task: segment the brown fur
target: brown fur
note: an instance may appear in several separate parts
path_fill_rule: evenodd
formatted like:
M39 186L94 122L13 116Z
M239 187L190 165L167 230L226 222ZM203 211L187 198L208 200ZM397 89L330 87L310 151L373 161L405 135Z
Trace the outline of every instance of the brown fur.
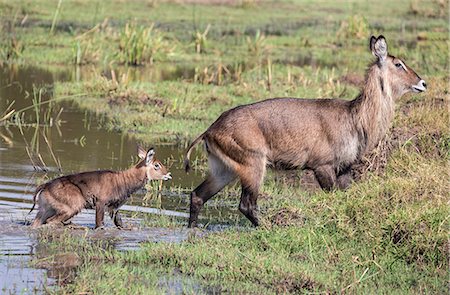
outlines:
M154 156L153 148L146 152L139 147L139 155L142 160L135 166L129 169L122 171L114 171L106 170L86 172L70 175L60 177L41 185L37 188L33 199L34 203L30 213L34 208L36 201L39 205L39 210L32 224L33 228L45 223L52 223L56 224L65 222L80 212L83 208L92 209L96 208L96 228L103 226L104 213L106 208L117 227L122 227L122 223L121 218L118 212L119 207L123 205L132 193L143 187L148 180L162 179L166 180L171 178L165 167Z
M370 49L377 59L368 69L363 89L358 97L350 101L338 99L314 99L276 98L234 108L225 112L201 135L193 142L186 153L185 168L189 170L189 155L194 145L203 139L209 157L210 173L207 179L192 192L189 226L195 226L200 208L210 198L235 178L239 178L242 186L242 193L239 209L254 225L258 224L256 213L256 202L267 165L278 168L289 169L297 168L313 170L316 177L322 188L328 190L338 187L345 188L351 183L350 167L368 151L372 150L385 135L394 115L394 100L406 93L413 90L417 92L425 90L426 84L417 74L398 59L387 54L387 46L383 36L370 39Z

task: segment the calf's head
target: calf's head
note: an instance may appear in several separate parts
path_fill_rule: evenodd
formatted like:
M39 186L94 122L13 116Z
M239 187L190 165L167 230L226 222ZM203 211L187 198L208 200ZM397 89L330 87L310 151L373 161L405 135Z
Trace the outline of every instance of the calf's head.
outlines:
M155 152L153 148L151 148L147 151L138 146L138 156L142 161L136 166L146 171L147 180L168 180L172 178L170 172L168 172L166 167L155 157Z

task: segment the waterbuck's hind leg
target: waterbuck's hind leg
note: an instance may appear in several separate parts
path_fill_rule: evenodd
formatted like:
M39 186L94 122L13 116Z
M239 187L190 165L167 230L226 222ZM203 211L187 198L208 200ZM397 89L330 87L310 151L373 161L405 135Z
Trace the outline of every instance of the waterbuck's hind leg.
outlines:
M265 161L264 157L260 157L254 159L251 164L247 165L246 167L239 171L239 174L241 181L242 192L239 207L240 212L244 214L252 223L255 227L259 225L259 221L257 215L258 208L257 207L257 199L259 195L259 189L263 180L265 173Z
M319 183L323 190L330 191L336 187L336 174L334 169L333 166L329 165L323 165L325 166L320 166L314 169L315 176Z
M72 220L72 218L68 218L67 220L63 221L63 224L66 226L73 225Z
M190 200L190 215L188 225L189 229L190 228L197 226L197 222L199 213L204 203L205 203L212 197L225 187L228 184L236 178L236 174L231 170L227 167L218 159L214 156L210 154L209 159L210 173L206 179L191 193Z
M34 228L41 226L42 224L41 218L38 216L36 216L36 217L31 224L31 227Z
M65 213L60 213L55 215L48 219L47 223L49 224L56 225L65 225L65 222L73 217L73 214L67 213L63 212Z
M39 208L35 218L31 226L34 228L46 223L48 219L49 219L56 215L57 214L57 210L50 205L45 194L43 193L42 192L39 198L38 203Z
M36 216L31 226L34 227L41 226L39 225L45 224L54 217L56 216L57 212L52 208L51 208L44 211L39 211Z
M44 213L45 213L43 209L41 211L40 207L39 210L35 217L34 221L32 222L31 227L35 228L42 225L45 222L43 221ZM47 218L49 217L45 217L45 221Z
M251 186L242 185L242 189L241 198L240 202L239 207L240 212L244 214L252 223L255 227L259 225L259 221L257 215L257 200L259 193L258 189L255 189L254 186L250 185Z
M191 193L190 200L190 213L188 225L189 228L196 227L199 213L204 204L212 197L225 187L229 183L235 178L228 175L228 178L219 178L215 176L210 175Z

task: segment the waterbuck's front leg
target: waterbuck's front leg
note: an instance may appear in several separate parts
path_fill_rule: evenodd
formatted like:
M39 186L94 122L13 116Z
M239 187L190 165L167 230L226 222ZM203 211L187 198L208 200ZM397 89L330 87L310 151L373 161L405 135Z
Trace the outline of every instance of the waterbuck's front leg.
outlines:
M348 188L351 184L353 180L352 176L352 172L351 167L348 167L348 168L340 172L337 176L337 180L336 180L338 188L344 190Z
M103 227L103 223L105 210L105 204L101 202L97 202L96 205L96 222L95 229Z
M334 169L333 166L329 165L325 165L315 168L314 171L315 175L320 185L323 190L330 191L335 188L336 188L336 174Z
M120 215L118 209L112 208L110 208L109 211L110 216L117 228L123 228L123 223L121 217L121 213Z

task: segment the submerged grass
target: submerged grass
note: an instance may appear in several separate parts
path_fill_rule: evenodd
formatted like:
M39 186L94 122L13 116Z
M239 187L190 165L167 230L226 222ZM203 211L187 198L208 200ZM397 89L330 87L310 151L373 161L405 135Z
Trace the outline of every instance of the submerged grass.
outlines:
M429 89L426 93L408 95L398 102L398 110L387 142L362 164L360 180L346 191L305 190L302 173L292 174L268 173L259 202L263 227L252 229L244 218L224 216L205 219L201 222L232 224L227 230L197 237L195 231L189 240L179 244L147 243L137 252L119 252L68 234L47 242L54 253L75 249L82 261L73 280L57 291L61 293L105 293L112 289L119 293L158 293L162 289L179 290L177 286L188 286L184 293L344 293L446 293L449 257L448 228L448 209L450 142L448 103L448 16L439 9L440 1L384 1L380 2L302 1L242 1L234 6L225 1L218 5L195 1L178 4L171 1L147 1L87 3L65 2L58 8L58 22L53 22L55 5L38 5L24 1L8 2L0 1L0 6L18 10L18 19L29 18L15 27L15 33L24 46L21 56L9 59L22 62L59 64L65 63L102 65L111 75L110 79L98 71L86 80L55 84L55 96L87 94L82 98L68 97L83 107L109 117L108 127L134 134L143 141L171 141L183 146L203 131L224 111L235 106L278 96L354 98L357 94L367 65L371 59L366 40L370 34L387 36L390 53L401 57L427 81ZM110 64L119 63L140 64L159 63L163 60L170 63L187 65L187 74L155 83L135 79L127 72L119 76ZM235 185L223 191L209 203L212 209L218 201L237 211L239 186ZM178 227L186 225L183 220L167 217L153 217L146 223L155 226ZM203 153L197 158L195 167L203 172L207 169ZM170 188L176 194L187 194L179 188ZM10 112L2 111L0 116L6 121ZM54 33L49 37L50 26Z

